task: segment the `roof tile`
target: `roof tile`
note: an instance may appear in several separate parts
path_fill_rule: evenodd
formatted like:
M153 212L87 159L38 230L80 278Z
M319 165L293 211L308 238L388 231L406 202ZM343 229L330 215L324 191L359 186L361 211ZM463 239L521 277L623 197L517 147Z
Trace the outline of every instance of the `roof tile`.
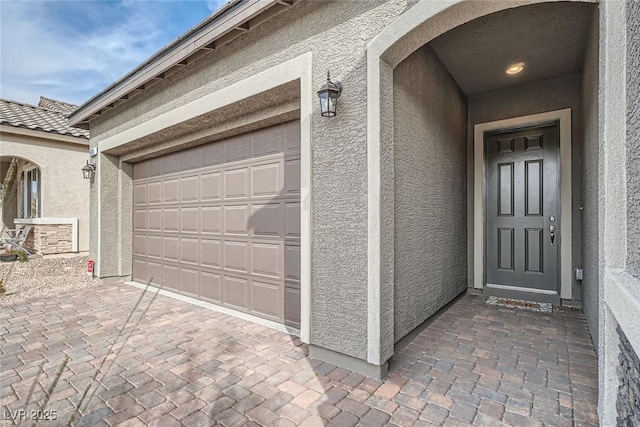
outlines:
M74 105L42 97L40 98L39 106L7 100L0 99L0 124L25 128L33 130L89 139L89 131L75 128L70 126L68 116L77 106Z

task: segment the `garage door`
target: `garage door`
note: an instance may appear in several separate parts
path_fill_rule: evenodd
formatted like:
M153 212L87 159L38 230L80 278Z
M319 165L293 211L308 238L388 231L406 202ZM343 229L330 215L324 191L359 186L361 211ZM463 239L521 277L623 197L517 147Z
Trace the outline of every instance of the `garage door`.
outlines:
M144 283L163 284L169 290L299 328L300 315L300 122L294 121L134 164L134 187L133 280Z

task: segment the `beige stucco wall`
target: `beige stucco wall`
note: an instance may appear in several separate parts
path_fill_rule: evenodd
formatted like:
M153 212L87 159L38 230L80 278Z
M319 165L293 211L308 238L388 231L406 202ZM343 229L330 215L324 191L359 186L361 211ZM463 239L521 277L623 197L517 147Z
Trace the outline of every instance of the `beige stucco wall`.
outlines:
M10 157L19 157L34 163L40 168L42 181L41 192L41 218L78 218L79 222L78 233L78 251L89 251L89 182L83 179L81 168L85 165L87 158L87 145L55 141L27 136L4 133L0 134L0 155Z
M466 145L467 99L431 48L425 46L400 63L394 73L394 202L395 206L394 285L394 341L398 341L464 290L467 282L466 251Z

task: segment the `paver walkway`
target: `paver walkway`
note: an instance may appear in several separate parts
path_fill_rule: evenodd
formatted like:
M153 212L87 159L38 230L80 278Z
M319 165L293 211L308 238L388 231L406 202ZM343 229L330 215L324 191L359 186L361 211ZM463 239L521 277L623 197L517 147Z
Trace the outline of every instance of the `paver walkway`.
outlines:
M378 425L513 426L597 426L596 407L597 386L596 357L581 312L566 310L545 314L488 306L480 296L463 296L394 357L388 378L383 382L307 358L307 347L294 337L242 320L159 295L137 327L127 328L119 341L129 337L99 389L74 425L153 425L157 426L260 425L286 426L306 425L374 426ZM28 416L35 403L25 407L31 387L36 384L30 402L43 402L65 354L71 357L44 409L55 412L57 418L38 425L65 425L140 294L140 289L125 285L115 285L11 304L0 304L0 345L1 383L0 402L4 418L11 418L24 408ZM135 322L151 297L146 296L133 317ZM42 362L44 373L35 381Z

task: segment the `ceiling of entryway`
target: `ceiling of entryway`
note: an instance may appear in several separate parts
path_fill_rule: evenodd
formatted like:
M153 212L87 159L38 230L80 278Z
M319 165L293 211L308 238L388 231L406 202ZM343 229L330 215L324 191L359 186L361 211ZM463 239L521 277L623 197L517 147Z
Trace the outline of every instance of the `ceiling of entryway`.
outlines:
M430 44L464 92L470 96L531 82L580 72L583 64L585 49L596 4L572 2L558 2L519 7L492 14L456 28L433 40ZM525 62L525 70L519 74L510 76L504 73L508 66L520 62Z

